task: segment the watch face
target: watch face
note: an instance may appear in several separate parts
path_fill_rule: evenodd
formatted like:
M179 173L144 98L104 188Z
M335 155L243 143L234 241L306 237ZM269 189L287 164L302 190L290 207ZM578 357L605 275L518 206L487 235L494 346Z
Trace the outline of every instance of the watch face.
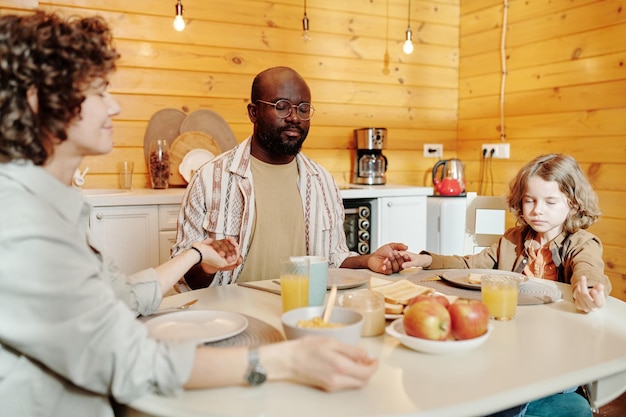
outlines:
M266 378L266 376L262 369L257 368L253 369L252 369L248 375L247 379L249 384L253 386L259 385L265 382Z

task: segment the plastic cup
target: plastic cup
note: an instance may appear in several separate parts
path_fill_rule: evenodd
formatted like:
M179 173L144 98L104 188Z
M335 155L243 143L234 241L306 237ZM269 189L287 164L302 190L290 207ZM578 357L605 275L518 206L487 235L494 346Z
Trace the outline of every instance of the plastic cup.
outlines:
M328 258L321 256L306 256L309 260L309 295L308 306L319 306L324 305L328 284Z
M134 162L128 161L124 161L119 163L118 168L120 189L132 189L132 179L134 167Z
M285 312L296 308L308 306L309 300L309 259L303 255L299 257L290 257L280 259L280 273L281 293L283 312Z
M487 306L491 320L492 319L505 321L514 319L516 312L519 290L519 279L513 276L499 275L483 275L481 278L481 290L483 303Z
M377 336L384 333L386 324L385 317L384 295L376 291L364 289L344 293L341 298L341 306L352 309L362 314L364 318L363 326L361 332L361 336Z

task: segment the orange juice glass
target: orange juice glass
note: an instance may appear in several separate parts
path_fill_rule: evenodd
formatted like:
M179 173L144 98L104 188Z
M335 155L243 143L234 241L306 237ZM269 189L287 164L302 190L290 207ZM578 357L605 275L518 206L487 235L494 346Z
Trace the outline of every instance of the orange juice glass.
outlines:
M513 276L501 275L484 275L481 279L481 285L482 301L487 307L489 312L490 318L497 320L511 320L515 317L519 290L519 279Z
M301 307L309 306L309 259L306 257L288 257L280 260L280 272L281 294L283 309L284 312Z

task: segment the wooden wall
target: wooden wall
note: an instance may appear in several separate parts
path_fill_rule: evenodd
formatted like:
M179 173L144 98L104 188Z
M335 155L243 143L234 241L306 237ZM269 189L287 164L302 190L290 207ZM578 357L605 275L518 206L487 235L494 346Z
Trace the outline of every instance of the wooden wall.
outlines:
M603 241L606 270L614 285L613 295L626 300L626 181L626 5L624 1L572 0L535 1L511 0L509 4L505 42L506 69L504 103L504 126L505 140L511 146L511 159L492 161L495 195L506 194L509 180L525 162L540 154L552 152L567 153L577 158L598 193L603 214L599 222L589 229ZM467 162L467 172L475 190L480 170L480 144L485 143L499 143L501 130L500 93L502 77L501 55L503 0L461 0L460 36L458 157Z
M324 165L341 182L350 174L354 128L385 126L388 130L389 183L431 186L430 170L435 160L422 158L424 143L443 143L445 157L459 157L465 162L469 191L477 191L481 164L480 144L500 142L501 49L504 0L411 0L411 21L416 51L407 57L401 50L407 23L408 0L316 0L307 4L312 40L306 43L300 39L303 0L233 0L229 1L183 0L187 28L181 34L171 29L175 0L39 0L39 8L83 15L99 13L112 24L122 58L111 88L124 110L115 120L115 148L108 157L87 158L83 166L90 166L87 188L117 188L116 161L135 160L135 186L149 186L143 154L143 137L150 115L163 108L176 108L188 112L204 107L219 112L231 126L240 141L252 131L245 111L253 75L273 65L291 65L310 82L316 112L304 151ZM604 216L591 230L604 240L607 269L615 288L613 294L626 300L626 261L620 256L626 248L625 133L626 129L625 24L624 0L555 0L548 2L509 1L505 51L508 71L504 91L504 134L511 147L511 159L492 161L493 187L486 187L487 194L505 194L508 182L524 162L541 153L568 152L578 159L598 191ZM0 5L0 13L26 10Z
M416 49L409 57L401 51L407 25L408 2L404 0L353 0L349 1L317 0L307 5L312 41L301 41L303 0L234 0L226 2L199 0L183 0L187 27L181 34L172 28L175 0L109 0L100 2L85 0L39 0L40 9L83 14L99 13L112 24L122 58L110 88L124 109L115 122L115 148L108 158L87 158L83 166L90 166L86 187L117 187L115 160L134 159L136 169L135 184L148 187L148 178L142 149L145 129L151 115L162 108L176 108L188 112L201 108L217 111L229 123L239 140L249 136L252 127L246 112L252 79L260 70L277 65L291 65L306 78L312 89L316 112L304 150L331 171L340 182L348 177L352 167L353 129L365 127L387 127L388 133L389 182L430 185L425 175L435 160L422 158L424 143L443 143L449 156L453 156L456 143L458 80L459 0L413 1L411 15ZM384 60L386 50L390 57L386 67Z

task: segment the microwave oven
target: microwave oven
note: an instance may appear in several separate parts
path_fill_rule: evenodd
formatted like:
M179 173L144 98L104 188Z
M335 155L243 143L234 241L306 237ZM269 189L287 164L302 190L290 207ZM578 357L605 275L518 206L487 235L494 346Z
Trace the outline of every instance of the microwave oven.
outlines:
M372 211L372 199L347 199L343 200L345 217L344 224L344 228L348 249L361 255L369 254L371 250L372 228L372 223L371 219Z

